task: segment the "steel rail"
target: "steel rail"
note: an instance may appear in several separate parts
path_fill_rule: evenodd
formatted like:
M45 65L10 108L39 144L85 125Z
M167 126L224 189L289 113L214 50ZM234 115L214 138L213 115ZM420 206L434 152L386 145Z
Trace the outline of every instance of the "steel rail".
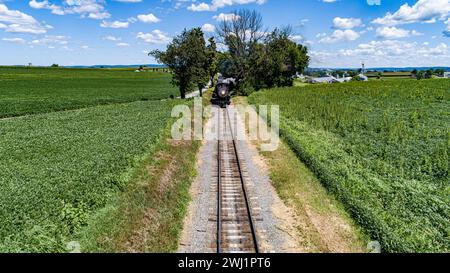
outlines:
M222 244L221 237L222 231L221 210L222 210L221 203L222 196L221 195L221 157L221 125L220 127L221 116L222 112L220 111L218 115L218 120L217 118L218 123L217 130L218 130L217 159L217 169L218 173L217 188L218 193L217 196L218 200L217 201L217 253L222 253Z
M254 222L248 195L247 187L246 187L242 171L241 162L239 156L235 137L236 137L233 130L230 116L228 108L226 108L225 110L228 118L229 128L231 132L232 137L232 141L237 162L238 170L240 179L246 207L247 211L248 219L252 235L253 243L255 251L255 253L259 253L259 248L257 236Z

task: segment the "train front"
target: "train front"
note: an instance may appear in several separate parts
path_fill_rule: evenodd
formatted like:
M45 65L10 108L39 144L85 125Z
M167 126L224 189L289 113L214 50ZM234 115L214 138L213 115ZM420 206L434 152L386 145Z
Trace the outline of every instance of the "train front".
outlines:
M229 83L223 82L217 84L212 98L212 104L217 105L225 109L228 104L229 106L231 102L230 100L231 96L230 95L231 90L231 86Z

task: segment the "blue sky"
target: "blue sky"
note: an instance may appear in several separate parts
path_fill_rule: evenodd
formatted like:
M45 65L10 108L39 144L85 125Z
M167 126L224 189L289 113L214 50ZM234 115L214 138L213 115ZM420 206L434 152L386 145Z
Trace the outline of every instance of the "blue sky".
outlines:
M155 62L145 53L153 49L164 49L167 43L184 28L202 26L207 35L213 35L212 31L220 18L230 18L229 14L234 10L242 8L255 9L263 15L265 25L270 28L292 24L295 34L292 38L309 46L312 59L311 67L359 67L363 60L368 67L391 66L395 67L410 66L450 66L450 0L244 0L30 0L0 0L0 64L5 65L21 64L48 65L55 63L62 65L127 64L146 64Z

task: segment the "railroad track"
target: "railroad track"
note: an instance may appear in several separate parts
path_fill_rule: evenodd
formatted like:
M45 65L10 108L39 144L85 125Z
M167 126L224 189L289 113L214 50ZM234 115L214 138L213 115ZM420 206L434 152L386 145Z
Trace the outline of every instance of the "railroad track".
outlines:
M217 147L218 151L217 156L217 237L217 253L259 253L258 241L248 193L244 179L241 163L239 156L230 116L228 109L220 109Z

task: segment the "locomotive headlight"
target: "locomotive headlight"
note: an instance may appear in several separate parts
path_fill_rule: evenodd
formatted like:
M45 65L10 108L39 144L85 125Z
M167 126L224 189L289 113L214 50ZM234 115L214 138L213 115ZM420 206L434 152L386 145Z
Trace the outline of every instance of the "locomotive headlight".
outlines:
M221 94L223 95L221 96L225 96L226 92L225 90L222 90Z

